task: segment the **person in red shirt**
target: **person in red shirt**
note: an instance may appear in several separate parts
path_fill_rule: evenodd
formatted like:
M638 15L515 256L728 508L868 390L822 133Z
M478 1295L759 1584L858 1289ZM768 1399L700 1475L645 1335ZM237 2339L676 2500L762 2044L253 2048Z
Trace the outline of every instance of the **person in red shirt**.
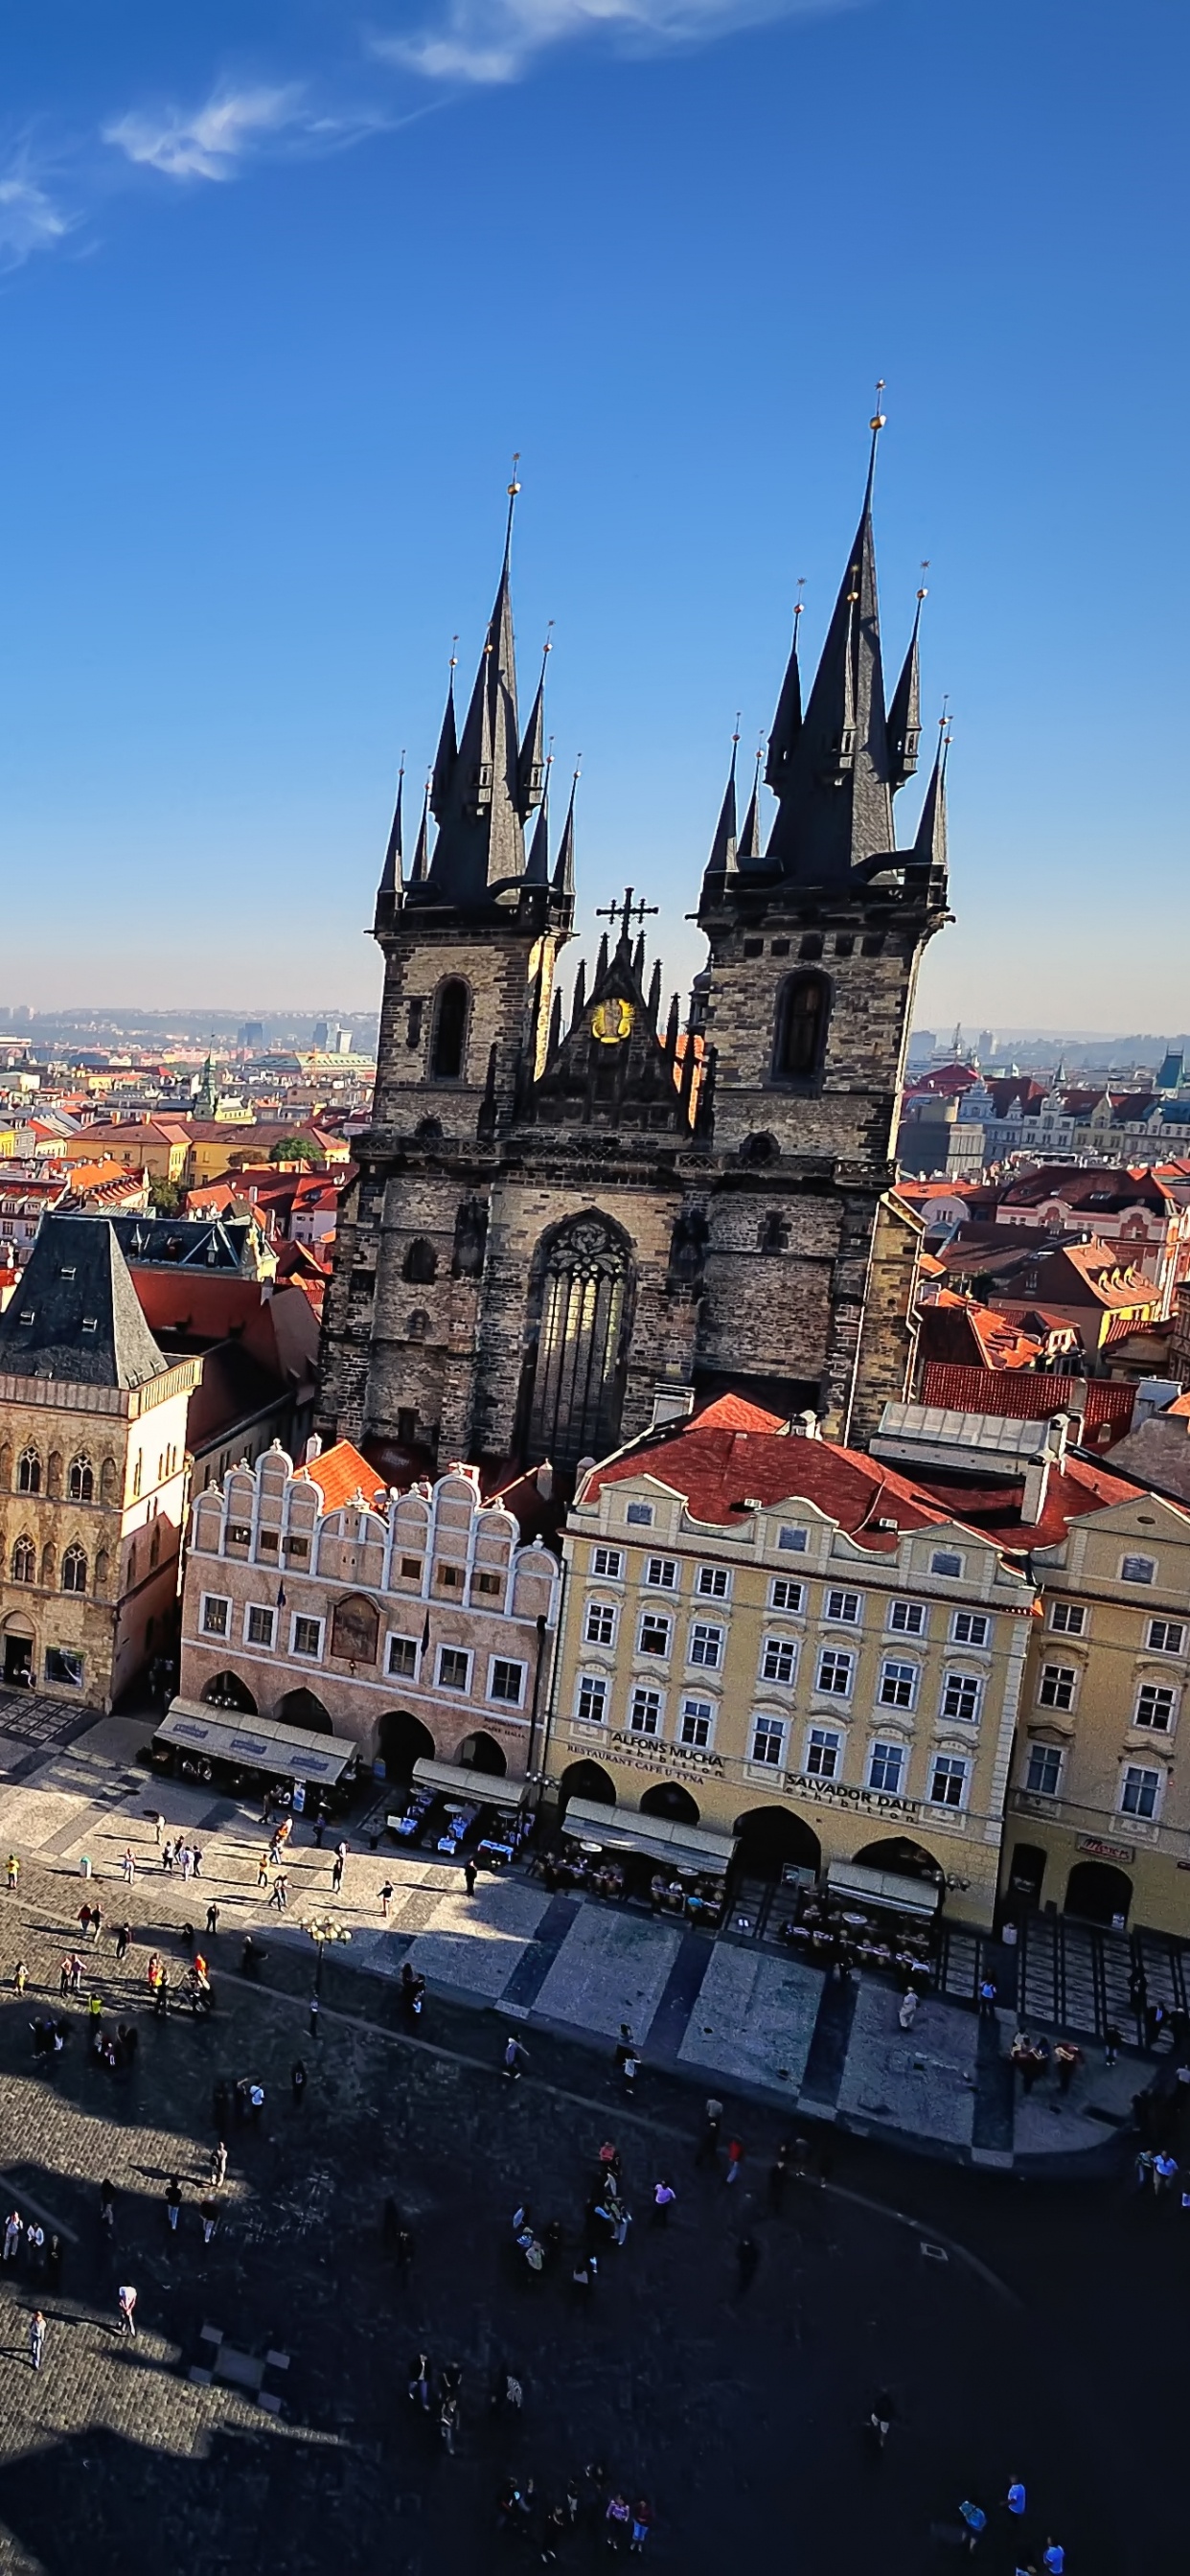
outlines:
M737 2180L745 2152L742 2142L737 2138L733 2138L728 2141L726 2181L730 2185Z

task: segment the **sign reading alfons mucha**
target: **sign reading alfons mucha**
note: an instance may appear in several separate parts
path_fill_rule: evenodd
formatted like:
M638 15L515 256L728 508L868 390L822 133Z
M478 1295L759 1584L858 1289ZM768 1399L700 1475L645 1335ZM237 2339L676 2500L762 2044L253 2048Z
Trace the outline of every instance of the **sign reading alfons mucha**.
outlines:
M634 1018L633 1006L623 997L609 997L598 1003L593 1010L590 1024L592 1036L601 1044L610 1046L623 1043L630 1036Z

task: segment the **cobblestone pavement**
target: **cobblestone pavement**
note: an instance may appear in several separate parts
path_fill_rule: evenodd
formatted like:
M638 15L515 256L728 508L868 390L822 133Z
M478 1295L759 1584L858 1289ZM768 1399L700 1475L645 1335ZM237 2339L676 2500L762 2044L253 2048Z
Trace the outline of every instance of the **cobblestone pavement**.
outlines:
M482 1878L469 1901L458 1862L416 1850L370 1849L367 1835L353 1831L344 1890L332 1897L331 1856L302 1821L285 1865L289 1907L282 1915L257 1880L267 1837L251 1807L149 1775L136 1759L153 1721L110 1717L4 1759L11 1695L0 1693L0 1844L75 1869L88 1857L108 1916L202 1925L209 1900L220 1904L222 1935L267 1927L270 1943L309 1952L306 1923L329 1908L351 1937L351 1964L394 1980L408 1958L438 1994L500 2006L522 2021L606 2040L628 2020L651 2065L716 2075L786 2107L878 2135L903 2136L964 2160L1007 2165L1016 2151L1031 2158L1105 2148L1125 2114L1139 2076L1128 2053L1113 2071L1091 2045L1068 2097L1048 2082L1026 2104L1014 2103L1005 2054L1015 2016L981 2027L970 2011L933 1996L923 2004L911 2037L899 2030L895 1989L885 1980L859 1980L842 1991L791 1957L691 1931L632 1911L549 1894L521 1874ZM188 1887L161 1872L149 1815L159 1801L170 1833L183 1827L203 1848L203 1880ZM126 1897L120 1870L128 1847L136 1857L138 1877ZM380 1888L390 1880L394 1889L389 1920L381 1918Z

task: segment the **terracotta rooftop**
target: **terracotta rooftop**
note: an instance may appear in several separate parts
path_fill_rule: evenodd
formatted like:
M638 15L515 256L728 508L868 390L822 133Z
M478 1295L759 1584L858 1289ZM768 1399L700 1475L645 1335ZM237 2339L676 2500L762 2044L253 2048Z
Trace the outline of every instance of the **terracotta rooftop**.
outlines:
M606 1484L648 1476L682 1495L693 1518L709 1526L737 1527L751 1516L745 1498L764 1507L801 1499L814 1504L859 1543L882 1555L895 1551L898 1532L877 1529L880 1519L895 1520L901 1529L937 1523L945 1515L909 1480L864 1455L818 1439L788 1435L778 1418L735 1396L725 1396L691 1420L664 1427L591 1472L580 1491L589 1502Z
M330 1512L352 1502L358 1492L362 1492L369 1504L378 1487L377 1472L349 1440L341 1440L296 1471L298 1477L316 1485L322 1496L324 1510Z

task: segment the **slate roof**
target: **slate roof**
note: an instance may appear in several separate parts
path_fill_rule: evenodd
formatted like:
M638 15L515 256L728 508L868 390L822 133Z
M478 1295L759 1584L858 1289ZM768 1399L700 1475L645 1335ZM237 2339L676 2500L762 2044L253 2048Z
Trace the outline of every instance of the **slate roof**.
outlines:
M147 1325L111 1221L95 1216L48 1214L44 1216L18 1291L0 1317L0 1372L131 1391L161 1376L170 1366Z

